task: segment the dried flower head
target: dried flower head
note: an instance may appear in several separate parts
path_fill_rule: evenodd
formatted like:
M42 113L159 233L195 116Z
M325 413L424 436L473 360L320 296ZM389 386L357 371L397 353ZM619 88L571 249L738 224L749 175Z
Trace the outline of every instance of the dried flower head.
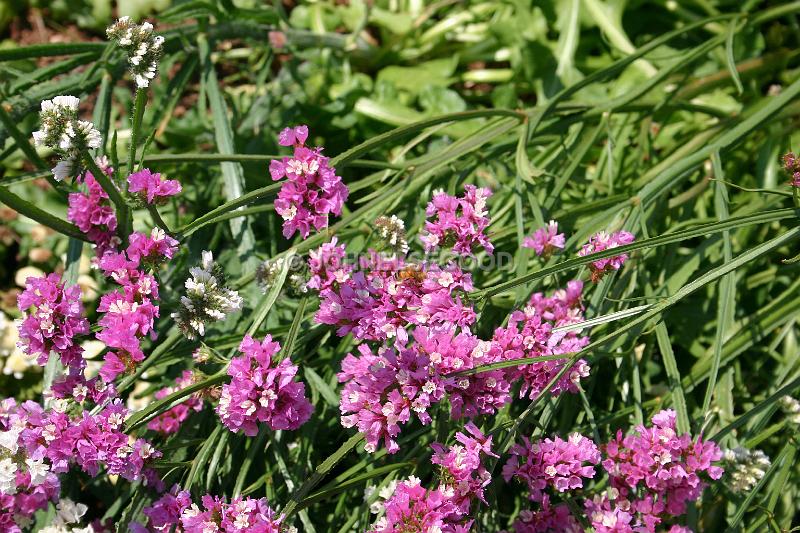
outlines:
M205 334L205 324L226 318L227 314L241 309L243 302L237 291L225 287L226 279L221 267L214 262L212 252L203 250L201 265L190 269L191 277L185 281L186 294L181 297L179 309L171 315L177 322L180 329L188 339L193 340Z
M153 33L153 25L146 21L140 25L133 23L129 17L124 16L107 28L106 33L108 37L127 52L129 68L138 88L146 88L155 77L157 73L158 63L162 55L164 38Z
M726 468L729 477L730 487L734 492L741 493L749 491L762 479L771 464L770 460L762 450L751 450L741 447L736 448L725 450L723 456L726 463Z
M102 138L99 132L91 122L79 120L78 111L80 101L76 96L62 95L41 102L40 120L41 128L32 134L35 145L49 147L59 153L61 159L52 170L55 179L59 181L78 172L80 155L87 150L100 147L102 143Z
M403 255L408 254L409 247L406 236L405 225L403 220L394 215L389 216L380 216L374 222L375 228L385 247Z

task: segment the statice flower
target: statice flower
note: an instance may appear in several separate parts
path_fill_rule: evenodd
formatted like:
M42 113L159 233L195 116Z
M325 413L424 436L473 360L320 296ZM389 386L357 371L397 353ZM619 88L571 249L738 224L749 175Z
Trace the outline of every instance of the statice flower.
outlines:
M177 433L181 425L190 415L192 411L198 412L202 410L203 406L203 399L198 393L190 395L179 404L162 413L148 422L147 428L166 435ZM195 382L194 374L189 370L184 370L180 376L175 380L175 385L161 389L155 393L155 399L160 400L171 394L187 387Z
M285 261L289 261L289 268L284 286L291 293L295 295L302 295L307 293L309 289L307 285L309 276L305 263L300 260L299 256L291 256L265 260L258 265L255 272L255 280L262 293L266 294L275 284L278 280L285 263Z
M675 429L675 411L666 409L652 416L652 427L636 426L636 434L623 436L621 431L604 446L605 458L602 463L609 476L610 494L595 500L587 501L587 511L597 531L618 531L614 529L600 529L596 526L613 520L633 523L635 527L652 533L665 519L681 516L686 512L686 504L699 498L706 484L701 475L716 481L723 475L723 468L711 464L723 457L720 449L713 441L693 440L688 434L678 435Z
M109 38L126 51L128 58L129 70L135 81L138 88L146 88L155 77L157 73L158 63L162 55L164 38L154 34L152 24L145 22L140 25L133 23L129 17L123 16L106 29L106 33Z
M80 101L77 97L61 95L41 102L40 120L41 129L33 132L34 143L38 146L46 146L55 150L60 155L61 160L52 170L55 179L60 182L65 178L73 175L78 171L80 155L88 150L100 147L102 143L102 138L99 132L91 122L79 120L78 111Z
M582 257L632 243L635 239L634 235L626 231L622 231L610 234L602 231L591 237L589 241L577 254ZM592 281L596 282L600 280L605 273L619 270L628 259L628 255L624 253L619 255L593 261L589 265L592 277Z
M123 292L115 291L102 295L98 311L105 314L97 321L101 329L95 337L113 350L106 353L100 373L107 382L113 381L119 374L131 372L144 358L139 339L149 336L155 340L154 321L159 315L159 302L158 284L154 276L144 271L145 268L155 268L174 256L178 243L159 228L154 228L149 236L138 231L130 236L128 246L124 252L107 251L97 263L101 271L121 286Z
M771 464L770 460L762 450L751 450L741 447L736 448L725 450L723 455L725 462L731 488L735 493L742 493L750 491L763 477Z
M566 441L557 436L552 439L548 438L532 443L527 437L523 437L523 444L515 444L510 451L512 456L503 468L503 476L507 483L513 477L527 484L530 492L530 498L535 501L542 501L545 497L544 489L551 487L561 493L572 490L583 488L583 479L592 479L595 475L594 465L600 463L601 458L599 450L593 441L577 433L572 433Z
M515 533L582 533L585 531L578 521L571 513L568 506L564 504L551 505L548 496L544 494L540 509L535 511L527 510L521 510L513 525Z
M418 478L412 477L407 480L397 484L394 494L385 503L385 515L376 521L367 532L370 533L440 532L445 533L469 532L469 524L450 524L447 517L456 512L456 507L450 500L447 495L438 490L427 490L422 487Z
M308 288L322 291L337 287L349 281L353 270L352 265L345 263L346 249L344 244L339 245L337 238L333 237L330 242L324 244L315 250L309 251L308 264L310 278L306 284Z
M86 378L84 370L77 370L70 367L67 374L57 377L54 381L51 387L51 393L54 399L71 399L81 404L88 400L97 405L107 402L117 397L117 392L113 384L107 382L99 376L95 376L91 378Z
M175 486L150 506L144 508L143 512L148 518L148 527L137 524L133 526L134 533L155 532L198 533L218 532L223 533L289 533L296 530L283 524L284 516L276 513L270 506L266 499L242 498L233 498L230 503L219 497L211 495L202 496L199 505L193 501L190 493Z
M790 152L783 156L784 169L791 178L790 183L793 187L800 188L800 160L794 153Z
M407 240L404 221L395 215L390 216L380 216L374 222L375 229L383 244L386 248L402 255L408 254L409 246Z
M205 324L225 319L227 315L242 308L243 301L238 292L226 287L226 277L221 267L213 259L211 251L203 251L201 264L190 269L191 277L185 281L186 294L181 297L179 309L171 315L177 322L180 329L188 339L193 340L205 334Z
M181 192L182 188L180 183L176 180L172 180L162 179L161 173L153 173L147 168L128 176L128 191L133 194L143 203L154 205L164 205L170 197L174 196Z
M114 251L121 242L115 233L117 228L117 219L106 192L89 171L78 177L78 182L83 181L86 192L76 192L68 194L68 203L67 218L86 234L87 238L94 243L96 256L101 258L106 251ZM112 175L112 168L100 166L107 174Z
M545 259L549 258L557 249L563 249L565 245L565 237L563 233L558 233L558 222L551 220L546 227L537 229L532 236L524 237L522 246L534 250L537 256L541 256Z
M339 216L349 193L341 178L329 164L329 158L322 156L322 148L309 148L304 145L309 133L307 126L303 125L284 129L279 136L279 145L284 146L294 146L294 156L271 161L269 171L273 182L285 178L275 203L275 210L283 219L283 235L288 238L298 231L304 240L310 233L312 225L317 231L327 227L329 214Z
M385 257L371 251L369 255L361 260L360 268L343 281L332 285L320 293L321 303L315 318L318 323L337 325L337 334L341 336L351 333L356 339L382 341L395 337L397 330L412 325L454 325L465 327L474 323L476 316L473 308L462 301L462 296L473 289L471 277L454 264L443 267L433 264L406 263L403 259L395 256Z
M277 360L281 346L268 335L260 342L247 335L240 344L239 350L243 355L232 360L227 372L232 378L230 383L223 385L217 411L224 425L234 432L240 431L249 436L255 436L258 431L258 423L266 423L272 430L295 430L308 421L313 411L313 407L305 396L305 384L294 380L299 368L287 358Z
M785 396L781 397L779 401L782 410L787 418L788 422L794 425L800 425L800 401L786 394Z
M441 190L435 191L426 209L427 220L420 238L427 252L433 251L440 247L452 248L454 253L465 256L470 256L474 254L477 246L482 246L490 255L494 248L485 233L490 221L486 207L487 200L492 194L488 188L480 188L469 184L465 186L465 194L460 197L451 196Z
M578 281L570 281L566 289L556 291L549 297L541 293L533 294L527 306L522 310L514 311L509 318L507 326L495 329L487 359L493 362L568 354L580 351L589 343L589 337L580 335L575 331L555 332L555 328L583 321L583 308L581 303L582 283ZM533 399L545 390L547 385L565 364L565 360L551 360L539 362L532 362L507 369L505 378L512 383L521 380L520 395ZM566 392L577 393L580 380L588 376L590 369L585 360L581 359L548 390L553 396Z
M440 466L440 485L439 490L444 494L450 495L450 499L458 510L455 514L460 516L468 515L472 501L476 499L487 504L484 495L484 489L491 481L491 474L482 464L483 456L498 457L491 449L491 436L487 437L471 422L465 425L467 433L459 432L455 436L459 444L453 445L446 448L441 444L437 443L431 444L434 452L431 462Z
M75 338L89 333L89 323L83 316L80 287L76 285L67 286L55 272L44 277L27 277L24 291L19 294L17 301L18 307L22 314L19 325L19 336L18 347L26 354L37 359L37 363L42 366L46 364L51 351L57 354L63 365L80 369L86 365L82 357L83 349L76 343Z

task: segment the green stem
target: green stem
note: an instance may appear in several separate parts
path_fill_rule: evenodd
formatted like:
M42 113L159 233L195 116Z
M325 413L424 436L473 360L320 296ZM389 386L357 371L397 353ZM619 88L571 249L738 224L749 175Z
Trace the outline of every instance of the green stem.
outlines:
M108 176L97 164L88 152L84 158L84 163L95 179L101 186L107 194L116 208L117 225L117 233L123 243L127 243L127 240L132 231L132 217L130 209L121 192Z
M133 111L132 116L132 124L130 141L128 174L133 173L137 167L136 153L142 121L146 105L147 97L147 89L138 88L136 91Z
M0 202L4 203L17 212L35 221L60 233L79 240L90 242L86 235L73 225L64 220L57 217L24 200L12 192L6 187L0 185Z

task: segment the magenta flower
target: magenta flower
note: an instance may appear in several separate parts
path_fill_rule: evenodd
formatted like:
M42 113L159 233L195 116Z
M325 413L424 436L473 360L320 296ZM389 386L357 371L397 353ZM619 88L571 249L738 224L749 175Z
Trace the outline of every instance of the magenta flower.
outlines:
M304 144L308 136L308 129L305 125L292 128L287 128L279 135L279 144L283 146L294 146L294 156L271 161L269 171L273 182L286 177L275 201L275 210L283 219L283 233L286 238L291 237L295 232L299 232L303 239L307 238L313 226L317 231L328 226L328 218L330 214L339 216L349 193L347 188L333 168L329 167L327 157L322 156L322 148L309 149Z
M157 227L152 229L150 236L140 232L135 232L129 236L129 243L126 254L130 261L153 267L155 267L172 258L177 251L178 241L170 237L160 228Z
M77 226L96 246L96 254L99 258L107 251L116 249L120 241L115 234L117 227L117 220L113 209L106 193L91 173L87 171L82 177L87 190L86 193L70 193L68 197L69 206L67 212L67 218ZM105 171L111 176L113 170L106 166Z
M318 249L309 251L308 265L310 273L310 278L305 287L322 291L349 281L353 267L344 262L346 251L345 244L337 245L337 238L333 237L331 241L322 245Z
M526 483L530 492L530 498L535 501L543 501L546 496L544 490L549 486L562 493L571 490L583 488L583 479L592 479L595 475L594 465L600 463L601 458L599 450L593 441L575 432L564 440L557 436L552 439L548 438L532 443L527 437L523 437L524 444L515 444L510 451L512 455L503 468L503 477L507 482L513 477Z
M565 245L565 237L563 233L558 233L558 225L556 221L551 220L547 226L537 229L532 236L524 238L522 246L526 248L533 249L537 255L546 259L550 257L556 249L563 249Z
M685 514L687 502L697 500L706 486L705 477L715 480L722 476L723 468L711 464L723 457L720 449L713 441L693 440L688 434L678 435L675 429L675 411L666 409L652 417L652 427L637 426L635 434L623 437L621 430L604 448L606 458L601 463L609 475L610 493L597 500L585 503L592 522L608 522L607 515L621 513L630 514L634 525L652 533L664 520ZM610 528L603 531L617 531Z
M493 251L493 246L485 233L490 221L486 207L486 202L492 193L488 188L479 188L469 184L465 186L465 195L458 198L447 194L443 191L436 191L426 209L427 220L425 224L425 231L420 237L426 252L431 252L440 247L452 247L454 253L465 256L473 255L477 246L482 246L490 255Z
M585 244L578 254L581 257L600 252L605 250L632 243L635 239L634 235L626 231L622 231L611 234L601 231L591 237L589 243ZM591 271L592 281L597 282L608 272L619 270L628 259L628 255L624 253L619 255L597 260L590 263L589 267Z
M44 367L51 351L57 354L65 366L80 369L86 365L82 357L83 350L75 341L75 337L89 333L89 323L83 316L80 287L76 285L66 286L58 274L52 273L43 278L29 277L25 283L25 290L19 294L17 301L18 307L22 315L19 327L19 347L26 354L37 359L37 363Z
M582 533L585 531L576 518L571 513L568 506L564 504L551 505L548 496L545 494L541 503L541 508L535 511L525 510L520 512L514 523L514 529L515 533Z
M439 531L446 533L464 532L469 531L469 524L464 525L456 529L456 525L448 523L448 516L456 512L456 506L439 490L427 490L420 485L419 479L413 477L408 480L398 483L392 496L385 503L385 516L374 523L367 533L381 533L430 532Z
M290 362L288 357L278 361L273 360L281 350L280 343L274 342L269 334L260 343L247 334L240 344L239 351L245 355L233 359L227 371L232 378L230 383L223 385L217 411L224 425L234 432L243 431L245 435L254 436L258 433L258 422L265 423L273 430L295 430L308 421L313 411L313 407L305 396L305 384L293 380L299 368Z
M790 152L783 156L784 169L790 177L790 185L797 188L800 187L800 160L794 153Z
M181 425L190 415L192 411L198 412L202 410L203 406L203 398L197 394L191 394L181 403L154 418L148 423L147 428L166 435L177 433ZM184 370L180 376L175 380L175 385L161 389L154 394L156 400L161 399L196 382L193 373L189 370Z
M201 498L200 505L193 503L190 493L175 486L150 506L144 508L143 513L149 518L149 528L136 524L134 532L163 532L174 531L178 533L206 533L210 531L225 533L281 533L287 530L282 524L284 515L278 515L269 505L266 499L234 498L228 504L224 499L207 494Z
M142 202L149 204L162 205L166 203L169 197L174 196L180 193L182 189L180 183L176 180L167 180L162 178L160 173L153 173L147 168L128 176L128 191L135 194Z

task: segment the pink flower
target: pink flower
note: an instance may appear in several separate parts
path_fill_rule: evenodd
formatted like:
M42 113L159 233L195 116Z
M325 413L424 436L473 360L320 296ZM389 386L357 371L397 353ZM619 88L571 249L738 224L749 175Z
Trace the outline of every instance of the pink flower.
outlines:
M547 226L536 230L532 236L524 238L522 247L533 249L537 255L547 259L557 249L563 249L565 245L565 237L563 233L558 233L558 225L556 221L551 220Z
M186 397L183 402L175 406L154 418L148 423L147 428L166 435L177 433L181 425L190 415L192 411L198 412L202 410L203 406L203 398L196 394ZM161 399L190 385L195 382L193 373L189 370L184 370L180 376L176 379L174 386L161 389L154 394L156 400Z
M591 236L589 243L585 244L578 254L581 257L600 252L620 246L632 243L635 239L634 235L626 231L617 232L610 235L603 231ZM591 262L589 265L592 275L592 281L597 282L608 272L619 270L629 257L624 253L619 255L601 259Z
M276 363L273 359L280 351L280 344L273 341L269 334L260 343L247 334L238 348L245 355L232 359L227 372L232 378L230 383L223 385L217 412L223 423L232 431L237 432L241 430L248 436L257 435L259 422L266 423L273 430L295 430L308 421L313 411L313 407L305 396L305 383L293 381L299 368L286 357Z
M37 363L44 367L51 351L57 354L65 366L81 369L86 365L82 357L83 350L75 341L75 337L89 333L89 323L83 316L80 287L76 285L66 286L58 274L52 273L44 277L30 277L26 279L24 291L18 296L17 303L22 315L19 331L20 340L18 344L24 353L37 359Z
M464 525L457 529L458 525L450 523L448 516L456 512L456 507L441 490L427 490L421 486L419 481L415 477L397 484L394 493L385 503L385 516L379 520L369 529L367 533L384 533L425 532L440 531L444 533L454 533L458 531L469 531L469 525Z
M321 291L328 289L336 285L349 281L352 270L352 266L343 262L346 254L345 244L337 245L337 238L333 237L331 241L322 245L318 249L309 251L308 265L311 276L309 280L306 284L306 287L315 289Z
M286 238L291 237L295 232L299 232L304 240L309 236L312 226L317 230L327 227L329 213L339 217L343 205L349 194L348 190L333 168L329 167L327 157L322 156L322 148L309 149L304 144L308 136L308 127L298 126L292 129L287 127L280 135L279 142L282 146L294 146L294 156L271 161L269 171L273 181L285 178L275 203L275 210L283 219L283 233Z
M149 529L137 524L138 531L146 532L150 531L161 532L174 531L178 533L206 533L210 531L229 533L279 533L287 531L282 524L284 516L276 513L269 505L266 499L233 498L229 504L222 498L211 495L202 496L200 506L194 503L189 492L174 486L169 493L165 494L151 506L144 508L143 513L149 518Z
M152 229L150 236L140 232L135 232L129 236L129 243L126 253L129 259L134 262L150 266L157 266L163 262L172 258L177 251L178 241L170 237L160 228L157 227Z
M509 452L513 455L503 467L503 477L507 482L513 477L525 482L528 486L531 500L542 501L546 496L543 491L549 486L560 492L583 488L583 478L592 479L595 474L594 466L601 461L600 452L593 441L575 432L566 441L557 436L532 443L527 437L523 437L524 444L515 444Z
M652 417L652 427L637 426L635 434L623 437L621 430L604 448L606 457L602 463L609 476L610 491L613 498L607 496L585 503L593 522L609 521L609 513L620 514L620 508L625 509L625 518L629 513L634 525L652 533L665 519L685 515L687 502L698 500L705 486L704 476L714 480L721 478L723 469L712 464L723 456L720 448L712 441L693 440L688 434L678 435L675 429L675 411L665 410ZM615 529L606 529L602 531L618 531Z
M88 192L70 193L68 197L68 205L67 218L77 226L96 246L96 256L101 257L107 250L114 250L120 241L115 234L117 227L116 216L106 193L91 173L87 171L82 178ZM107 174L112 175L112 169L106 168Z
M514 529L515 533L583 533L584 529L572 514L566 504L551 505L548 496L544 495L540 509L536 511L524 510L520 512L514 523Z
M465 195L458 198L449 195L442 191L436 191L426 209L427 220L425 224L425 231L420 237L426 252L430 252L440 247L451 247L456 254L467 256L473 255L477 246L482 246L490 255L493 251L493 246L485 234L487 228L490 222L485 203L492 193L488 188L479 188L469 184L465 186Z
M162 178L160 173L153 173L146 168L127 177L129 193L139 193L135 195L148 204L162 205L166 203L169 197L176 195L181 192L182 188L180 184L177 180L166 180Z
M791 176L790 184L794 187L800 187L800 160L794 153L790 152L783 156L784 170Z

